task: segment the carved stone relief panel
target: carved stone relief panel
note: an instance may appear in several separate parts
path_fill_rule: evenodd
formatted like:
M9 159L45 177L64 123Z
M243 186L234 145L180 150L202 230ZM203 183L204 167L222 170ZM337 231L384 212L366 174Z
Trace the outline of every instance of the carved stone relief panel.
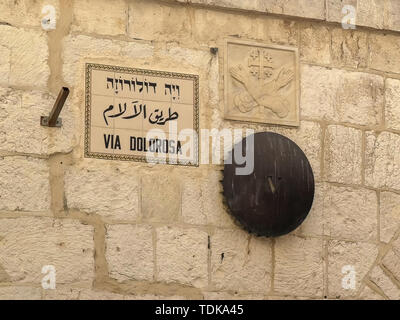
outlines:
M230 39L226 41L225 52L225 119L295 126L299 125L299 61L297 48L269 45L261 43Z

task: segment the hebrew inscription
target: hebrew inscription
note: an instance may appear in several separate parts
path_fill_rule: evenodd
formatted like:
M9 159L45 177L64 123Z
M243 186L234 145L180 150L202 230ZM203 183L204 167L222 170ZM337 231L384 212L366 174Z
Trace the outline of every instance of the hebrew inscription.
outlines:
M266 45L252 42L233 40L227 40L225 48L225 119L295 126L299 126L299 83L298 60L298 52L296 48Z
M193 165L198 165L198 76L196 75L130 68L92 64L86 64L86 111L85 156L116 160L128 160L174 164Z

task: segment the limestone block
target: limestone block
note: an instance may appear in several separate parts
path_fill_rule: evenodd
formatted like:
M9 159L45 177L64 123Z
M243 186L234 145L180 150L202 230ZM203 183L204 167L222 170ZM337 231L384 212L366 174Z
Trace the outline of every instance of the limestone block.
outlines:
M246 1L240 0L176 0L179 2L183 2L213 6L218 7L239 9L271 13L288 15L323 20L325 17L325 5L323 0L282 0L266 1L248 0Z
M230 290L260 293L265 293L269 290L270 286L272 267L272 253L270 240L263 238L256 238L241 230L229 230L217 229L211 239L211 271L212 269L211 279L212 285L219 290Z
M399 300L400 298L400 290L392 281L382 270L379 266L376 266L372 271L370 275L370 280L378 286L390 300Z
M103 0L83 0L74 4L74 8L72 31L94 33L105 35L118 35L125 34L127 23L127 5L125 0L115 0L111 1ZM103 14L97 14L94 12L101 13Z
M395 251L391 250L386 255L382 260L382 264L386 269L396 280L400 282L400 257Z
M190 178L185 178L182 182L182 213L183 221L186 223L198 225L211 225L219 227L234 227L234 223L227 209L223 203L222 186L220 182L222 179L222 173L219 171L209 171L206 177Z
M276 239L275 248L275 269L274 288L276 292L284 294L304 296L318 296L322 297L323 283L323 241L319 239L305 239L289 235L282 237Z
M325 222L324 230L329 236L341 239L346 239L356 241L373 241L377 240L377 212L378 208L376 191L359 188L342 187L331 185L327 185L324 191L323 208L323 218Z
M3 22L18 26L41 27L42 20L50 13L46 10L45 6L53 6L55 10L56 16L56 22L59 17L59 0L38 0L34 1L30 0L22 0L18 1L12 0L0 0L0 22ZM45 10L44 14L41 10Z
M167 45L165 50L160 51L161 54L173 59L177 64L188 65L203 69L203 68L207 68L210 63L212 56L209 50L205 50L201 48L197 49L193 49L178 47L175 45Z
M379 294L373 290L368 286L365 286L365 287L362 291L359 297L360 299L367 300L384 300L384 297L383 297Z
M136 225L108 225L106 236L106 257L109 267L110 277L119 281L130 280L153 280L154 269L153 252L152 227L148 226Z
M400 81L396 79L390 79L390 78L386 80L385 101L386 102L385 107L385 119L386 127L390 129L396 130L400 130Z
M27 158L26 157L8 157L0 158L0 210L17 211L46 211L50 209L50 204L49 168L46 160L42 159Z
M355 297L357 294L361 285L361 282L369 270L376 259L378 254L378 248L375 244L351 242L339 241L330 241L328 245L328 289L329 297L332 298L342 299L346 297ZM355 284L355 288L344 289L342 283L347 277L351 276L350 271L343 269L343 268L349 266L354 268Z
M271 18L266 19L263 17L258 19L259 30L259 34L257 38L266 40L270 42L283 45L298 46L299 33L299 29L297 21Z
M129 1L129 13L128 34L131 38L158 41L167 41L167 40L180 42L186 40L190 37L193 25L192 25L188 8L175 5L167 5L164 3L156 3L143 0ZM198 24L202 23L200 20Z
M356 10L356 18L355 25L361 26L365 26L380 29L382 29L384 24L384 1L378 0L348 0L344 1L332 0L327 0L327 21L337 22L341 23L343 19L348 13L343 14L342 10L345 5L349 5L353 6Z
M400 37L396 35L388 34L371 34L369 41L370 54L369 59L369 66L373 69L391 73L400 73L400 65L397 63L400 59Z
M301 26L300 33L300 55L301 61L313 63L324 64L330 64L331 60L330 45L330 40L331 36L329 28L323 26L312 24L306 24Z
M203 294L204 296L204 300L227 300L231 301L238 300L264 300L265 296L261 294L240 294L236 293L234 294L226 292L204 292Z
M193 38L200 43L214 43L218 40L231 36L237 36L252 39L256 38L260 36L258 31L259 25L254 17L245 16L222 11L203 9L198 9L194 11L194 18L195 24L193 30Z
M171 296L166 296L155 294L139 294L137 295L124 295L124 300L189 300L184 296L173 295Z
M79 295L79 300L124 300L124 296L121 294L114 293L105 291L87 290L82 290Z
M40 300L41 298L41 289L37 287L21 286L0 286L0 300Z
M301 108L302 116L315 119L363 125L379 125L383 106L383 94L384 82L382 77L375 75L358 72L353 72L337 69L331 69L314 66L303 65L301 73Z
M56 270L56 284L92 281L94 274L94 263L93 256L94 252L93 233L93 226L82 225L79 221L69 220L58 220L42 217L40 218L18 218L2 219L0 226L0 266L4 270L3 281L21 283L40 283L43 277L42 270L43 266L50 265L54 266ZM39 191L35 196L40 195Z
M398 13L400 12L400 2L396 0L387 0L386 5L384 19L384 28L387 29L391 30L400 31L400 17Z
M153 52L153 48L151 45L139 42L129 42L117 40L103 39L95 38L82 35L69 35L63 39L63 63L63 75L64 79L69 85L73 86L75 80L80 80L84 78L84 65L85 61L92 61L99 58L105 59L109 59L109 57L118 58L134 58L139 59L152 56Z
M9 71L8 84L12 86L32 86L43 87L47 85L47 81L50 74L49 66L47 62L48 56L48 50L47 37L44 31L40 31L25 29L18 29L14 27L6 25L0 25L0 46L4 47L8 49L5 53L9 53Z
M281 13L285 15L289 15L314 19L325 20L325 4L323 0L280 0L276 1L261 1L260 4L261 6L266 5L265 11L275 13Z
M399 237L393 242L392 246L393 244L393 251L398 255L396 256L400 256L400 237Z
M302 224L296 229L295 233L300 235L315 236L323 235L328 232L328 224L324 215L324 199L326 188L325 183L315 183L315 189L314 198L313 202L312 207L308 215Z
M380 192L380 235L381 241L388 243L392 238L400 227L400 195L394 193L388 192Z
M7 47L3 45L0 45L0 84L7 85L9 81L9 76L11 65L11 50Z
M56 288L55 289L43 290L43 300L78 300L81 288L78 288L66 286L56 286Z
M150 174L142 177L142 215L145 220L153 222L176 222L181 211L181 193L179 181L172 175L167 173L158 174Z
M71 104L67 101L60 116L63 122L62 127L56 130L53 128L44 127L39 125L39 119L41 115L48 115L53 107L56 97L47 92L14 90L9 88L0 88L0 134L1 150L5 151L29 153L30 154L49 154L57 152L70 152L76 143L75 116L71 108Z
M140 178L132 167L127 167L127 163L115 167L113 162L105 162L101 167L92 165L86 166L72 166L66 171L65 178L65 195L68 208L75 209L90 213L98 214L104 217L116 220L127 220L132 221L138 219L139 215Z
M156 249L157 269L157 280L169 283L174 282L191 285L195 287L206 287L208 280L208 266L207 262L208 252L208 234L197 229L187 229L176 227L162 227L157 229L157 245Z
M367 66L368 54L367 33L360 31L351 29L347 30L340 28L336 28L332 30L332 60L335 65L340 66L345 66L355 68L363 68Z
M373 187L382 188L386 187L400 190L400 153L398 152L400 149L400 135L395 134L388 132L375 133L373 132L366 132L366 152L365 175L365 180L366 184Z
M362 145L362 131L353 128L331 125L333 126L328 126L325 137L325 155L324 159L325 169L325 177L328 181L352 184L361 184Z

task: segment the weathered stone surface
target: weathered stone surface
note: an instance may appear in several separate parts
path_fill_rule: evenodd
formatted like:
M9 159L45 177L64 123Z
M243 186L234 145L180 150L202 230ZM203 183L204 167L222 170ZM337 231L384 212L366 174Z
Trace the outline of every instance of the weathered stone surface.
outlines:
M400 237L399 237L396 239L395 240L392 245L393 249L393 250L397 255L398 256L400 257Z
M396 73L400 73L400 65L397 63L400 59L400 37L390 34L371 34L369 41L370 54L369 59L369 64L370 68L382 71Z
M43 300L78 300L80 292L81 288L78 288L66 286L56 286L56 289L46 290L42 290L43 294Z
M0 45L0 84L7 85L9 81L9 75L11 67L10 63L11 57L11 50L8 48L2 45Z
M382 264L386 269L396 280L400 282L400 257L395 251L391 250L390 250L382 260Z
M190 16L187 8L177 5L167 5L160 3L151 3L145 0L141 0L137 1L129 1L129 11L128 34L131 38L150 40L171 40L180 42L190 36L192 28L190 20Z
M367 185L379 188L384 188L386 187L400 190L400 153L398 152L400 147L400 135L395 134L388 132L375 133L373 132L366 132L366 152L365 175L365 181Z
M326 27L313 24L307 24L301 27L300 36L301 49L300 54L301 60L305 62L315 63L322 64L330 64L331 60L330 46L330 42L331 35L330 30Z
M285 45L291 45L296 46L298 45L299 33L298 22L291 20L275 19L271 18L265 19L263 17L259 19L258 24L260 25L258 29L259 30L257 38L267 40L273 43Z
M324 19L325 15L325 5L323 0L283 0L267 1L249 0L245 1L239 0L175 0L179 2L183 2L213 6L218 7L239 9L272 13L319 19Z
M303 223L296 229L295 233L300 235L307 236L316 236L325 235L328 231L328 224L324 215L324 198L326 187L324 183L315 183L315 192L312 207L307 217Z
M41 298L41 289L37 287L19 286L0 286L0 300L40 300Z
M367 33L361 31L355 30L347 30L340 28L336 28L332 30L332 60L335 65L340 66L346 66L356 68L363 68L367 66L368 54Z
M154 271L152 229L150 226L135 225L108 225L106 236L106 257L109 267L110 277L120 281L129 280L153 280Z
M399 229L400 227L400 195L394 193L388 192L381 192L380 195L380 240L388 243Z
M204 292L204 300L231 300L229 301L238 300L264 300L265 296L261 294L240 294L236 293L234 294L226 292Z
M384 19L384 28L391 30L400 31L400 17L398 13L400 12L400 2L396 0L387 0L386 5Z
M365 241L371 240L373 241L377 239L377 196L375 191L359 188L352 188L327 185L325 191L323 203L323 215L325 223L324 229L328 236L343 239Z
M301 73L302 77L301 82L301 106L302 116L315 119L363 125L378 125L380 121L383 107L383 92L384 82L382 77L375 75L358 72L351 72L338 69L331 69L314 66L303 65Z
M342 13L342 10L345 5L349 5L353 6L356 10L356 18L355 25L364 26L380 29L382 29L384 24L384 1L378 0L346 0L345 2L336 0L327 0L327 20L341 23L343 19L348 13Z
M384 297L383 297L379 294L373 290L368 286L365 286L365 287L362 291L359 297L360 299L367 300L384 300Z
M27 158L26 157L8 157L0 158L0 210L35 211L47 211L50 207L50 197L49 174L49 169L46 160L41 159Z
M83 79L84 75L84 62L88 59L95 59L100 58L105 59L109 59L109 57L118 58L136 58L138 59L153 56L153 47L147 44L136 42L126 42L117 40L101 39L80 35L76 36L70 35L63 39L63 59L64 63L63 68L63 76L65 81L70 85L74 85L74 81Z
M66 199L68 208L77 209L85 212L98 214L116 220L136 220L139 216L139 207L140 179L133 168L128 168L126 164L122 164L116 167L110 162L104 162L101 167L91 166L75 166L71 167L66 171L65 178L65 187Z
M376 266L372 271L370 275L370 280L378 286L384 293L388 298L392 300L396 300L400 299L400 290L392 281L382 270L379 266Z
M50 71L47 61L48 57L48 51L47 38L45 33L41 31L30 30L26 29L18 29L14 27L6 25L0 25L0 46L7 48L9 53L9 71L8 84L14 86L35 86L42 87L46 86Z
M246 16L238 16L228 12L209 10L200 9L194 11L194 20L196 23L193 32L193 37L200 43L205 43L214 42L225 37L236 35L250 39L254 39L258 33L258 25L256 19Z
M267 292L270 286L272 267L272 263L271 242L265 238L256 238L241 230L225 230L217 229L211 239L211 283L219 290L235 290L248 292L263 293Z
M75 119L71 109L71 104L67 102L61 114L63 124L61 128L56 130L38 125L38 118L41 115L49 114L53 106L56 97L46 92L36 91L25 91L15 90L8 88L0 88L0 150L5 151L20 152L34 154L48 154L56 152L69 152L76 143L74 125Z
M156 252L158 281L164 281L168 283L172 282L176 282L184 284L188 284L197 287L206 287L208 279L208 266L207 262L208 252L208 234L197 229L185 229L177 227L162 227L157 229L157 241Z
M81 290L79 296L79 300L124 300L124 295L105 291L87 290Z
M275 248L275 269L274 288L276 292L293 295L312 296L321 297L323 286L323 241L319 239L307 239L291 236L286 236L276 239Z
M339 241L330 241L328 245L328 292L330 298L336 298L353 297L357 295L362 281L374 262L378 254L378 247L374 244ZM346 266L350 266L354 268L355 276L355 288L343 289L342 282L345 277L350 274L342 268Z
M152 174L142 177L142 215L144 219L153 222L172 222L177 221L181 208L181 190L179 182L173 175L162 174L156 173L158 174Z
M334 126L328 126L325 137L325 152L324 156L325 172L325 178L331 182L337 182L351 184L361 184L361 177L362 171L361 167L362 159L362 132L356 129L347 127L332 125Z
M44 276L41 272L43 266L52 265L56 268L56 284L92 281L94 273L93 227L82 224L78 221L68 220L57 220L50 218L13 218L11 219L2 219L0 225L0 265L4 272L3 281L23 283L40 283Z
M59 18L59 0L38 0L34 1L30 0L22 0L18 1L10 0L0 0L0 22L10 23L9 24L21 26L40 27L41 25L42 19L46 17L50 12L41 13L44 7L50 5L54 7L56 15L56 18Z
M323 20L325 17L325 4L323 0L291 0L287 1L277 0L279 1L268 2L270 1L265 2L261 1L261 5L266 5L266 11L276 13L282 13L286 15L290 15L315 19ZM282 10L282 12L279 11Z
M196 67L200 69L206 68L210 63L212 56L209 50L204 50L203 48L197 49L191 49L182 47L178 47L174 44L175 45L167 45L166 50L162 50L160 53L171 60L172 58L175 64L182 65L186 67L187 65Z
M297 22L293 21L262 16L254 17L243 15L238 15L231 12L202 9L199 8L194 11L194 21L196 22L193 28L193 39L201 44L205 43L209 44L213 44L224 38L232 36L238 36L242 38L258 40L262 40L273 43L287 45L298 45L298 29ZM181 37L179 41L186 40Z
M386 127L392 129L396 130L400 130L400 80L394 79L386 79L385 102L385 119Z
M136 295L126 295L124 296L124 300L189 300L184 296L173 295L171 296L166 296L155 294L140 294Z
M102 290L79 288L75 287L61 286L57 286L56 290L43 290L43 296L44 300L183 300L186 298L182 296L165 296L153 294L148 294L128 295Z
M73 31L78 31L82 32L95 33L105 35L118 35L125 34L128 14L126 1L120 0L106 1L108 0L83 0L85 1L80 1L74 5L74 18L72 28ZM104 15L100 14L92 14L95 7L96 11L104 13Z
M210 171L204 176L200 176L197 178L185 178L182 183L182 213L183 221L186 223L198 225L211 225L221 227L233 227L234 225L233 220L227 210L223 203L222 186L220 182L222 175L220 171Z

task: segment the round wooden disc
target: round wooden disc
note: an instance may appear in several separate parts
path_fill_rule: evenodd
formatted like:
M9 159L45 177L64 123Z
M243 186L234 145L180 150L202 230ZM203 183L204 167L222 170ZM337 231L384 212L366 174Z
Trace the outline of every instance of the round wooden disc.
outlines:
M232 164L225 164L223 182L224 196L231 213L246 230L261 236L275 237L289 233L298 227L308 215L313 202L315 188L313 172L308 160L303 152L293 141L279 134L268 132L254 134L254 171L249 175L236 175L236 168L245 167L236 163L234 155ZM235 145L233 150L241 145L245 151L246 138L239 143Z

